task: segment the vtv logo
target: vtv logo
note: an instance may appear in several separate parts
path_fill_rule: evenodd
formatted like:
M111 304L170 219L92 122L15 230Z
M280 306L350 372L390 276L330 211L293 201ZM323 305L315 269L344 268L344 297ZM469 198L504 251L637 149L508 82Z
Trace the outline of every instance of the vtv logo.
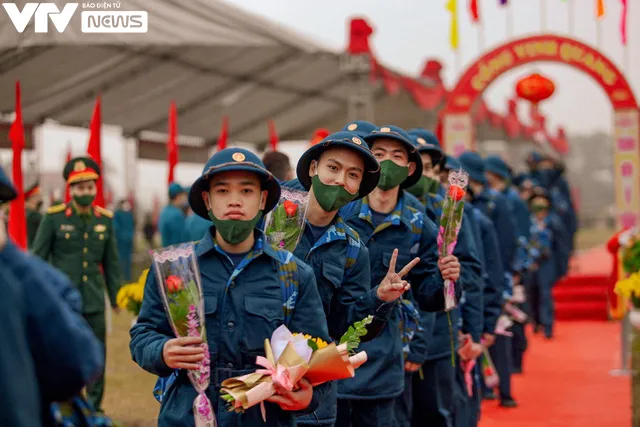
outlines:
M35 23L34 27L36 33L48 33L48 18L50 18L57 30L61 33L65 30L78 6L78 3L70 3L66 4L61 13L55 3L27 3L21 12L15 3L3 3L2 5L6 11L10 19L19 33L23 33L35 13Z

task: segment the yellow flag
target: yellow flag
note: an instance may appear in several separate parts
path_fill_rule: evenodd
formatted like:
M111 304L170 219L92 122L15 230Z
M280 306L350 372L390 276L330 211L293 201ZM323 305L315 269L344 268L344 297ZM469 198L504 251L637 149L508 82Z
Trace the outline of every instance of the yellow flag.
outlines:
M458 48L459 37L458 30L457 0L447 0L446 9L451 13L450 32L450 44L452 49L455 50Z

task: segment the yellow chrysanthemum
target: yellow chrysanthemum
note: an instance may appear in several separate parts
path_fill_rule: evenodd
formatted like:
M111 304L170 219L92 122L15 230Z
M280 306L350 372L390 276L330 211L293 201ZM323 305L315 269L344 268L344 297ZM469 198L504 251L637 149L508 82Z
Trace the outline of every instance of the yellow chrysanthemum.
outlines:
M323 349L321 348L327 347L328 343L319 338L309 338L316 343L318 349Z
M640 273L633 273L628 277L620 280L616 283L614 291L617 294L623 297L628 299L634 296L640 297Z

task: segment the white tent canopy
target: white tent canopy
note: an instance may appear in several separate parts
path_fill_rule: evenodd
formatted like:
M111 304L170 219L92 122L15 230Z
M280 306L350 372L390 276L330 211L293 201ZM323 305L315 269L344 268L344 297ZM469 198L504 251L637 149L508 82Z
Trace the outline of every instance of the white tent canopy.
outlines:
M86 9L80 4L66 30L60 34L51 23L47 34L35 33L32 20L23 34L17 33L4 10L0 10L0 112L8 113L14 109L13 81L21 80L24 120L28 123L39 123L48 118L64 124L82 126L88 123L96 96L102 94L102 122L121 126L125 135L137 135L144 130L166 132L169 102L175 99L178 109L178 129L180 134L201 137L211 142L215 141L224 115L228 116L233 140L258 141L267 140L267 120L273 119L281 138L310 137L305 132L321 119L344 109L346 103L347 83L339 68L339 52L329 49L273 23L220 1L208 0L123 0L119 10L142 10L148 12L149 31L144 34L86 34L81 32L80 12ZM19 0L16 4L21 11L27 1ZM66 1L56 0L59 10L65 6Z

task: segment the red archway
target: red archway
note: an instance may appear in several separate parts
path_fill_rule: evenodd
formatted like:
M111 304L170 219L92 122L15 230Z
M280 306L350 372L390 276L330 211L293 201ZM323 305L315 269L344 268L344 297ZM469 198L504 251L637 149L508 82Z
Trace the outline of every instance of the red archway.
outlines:
M567 64L592 77L606 93L614 110L614 141L613 148L616 183L616 203L619 225L624 227L639 224L640 204L640 110L630 85L625 77L612 61L596 49L575 39L549 34L544 34L515 40L498 47L482 56L465 71L450 94L440 116L439 129L442 143L446 150L456 156L464 150L476 149L471 111L474 104L493 81L505 72L528 63L545 61Z

